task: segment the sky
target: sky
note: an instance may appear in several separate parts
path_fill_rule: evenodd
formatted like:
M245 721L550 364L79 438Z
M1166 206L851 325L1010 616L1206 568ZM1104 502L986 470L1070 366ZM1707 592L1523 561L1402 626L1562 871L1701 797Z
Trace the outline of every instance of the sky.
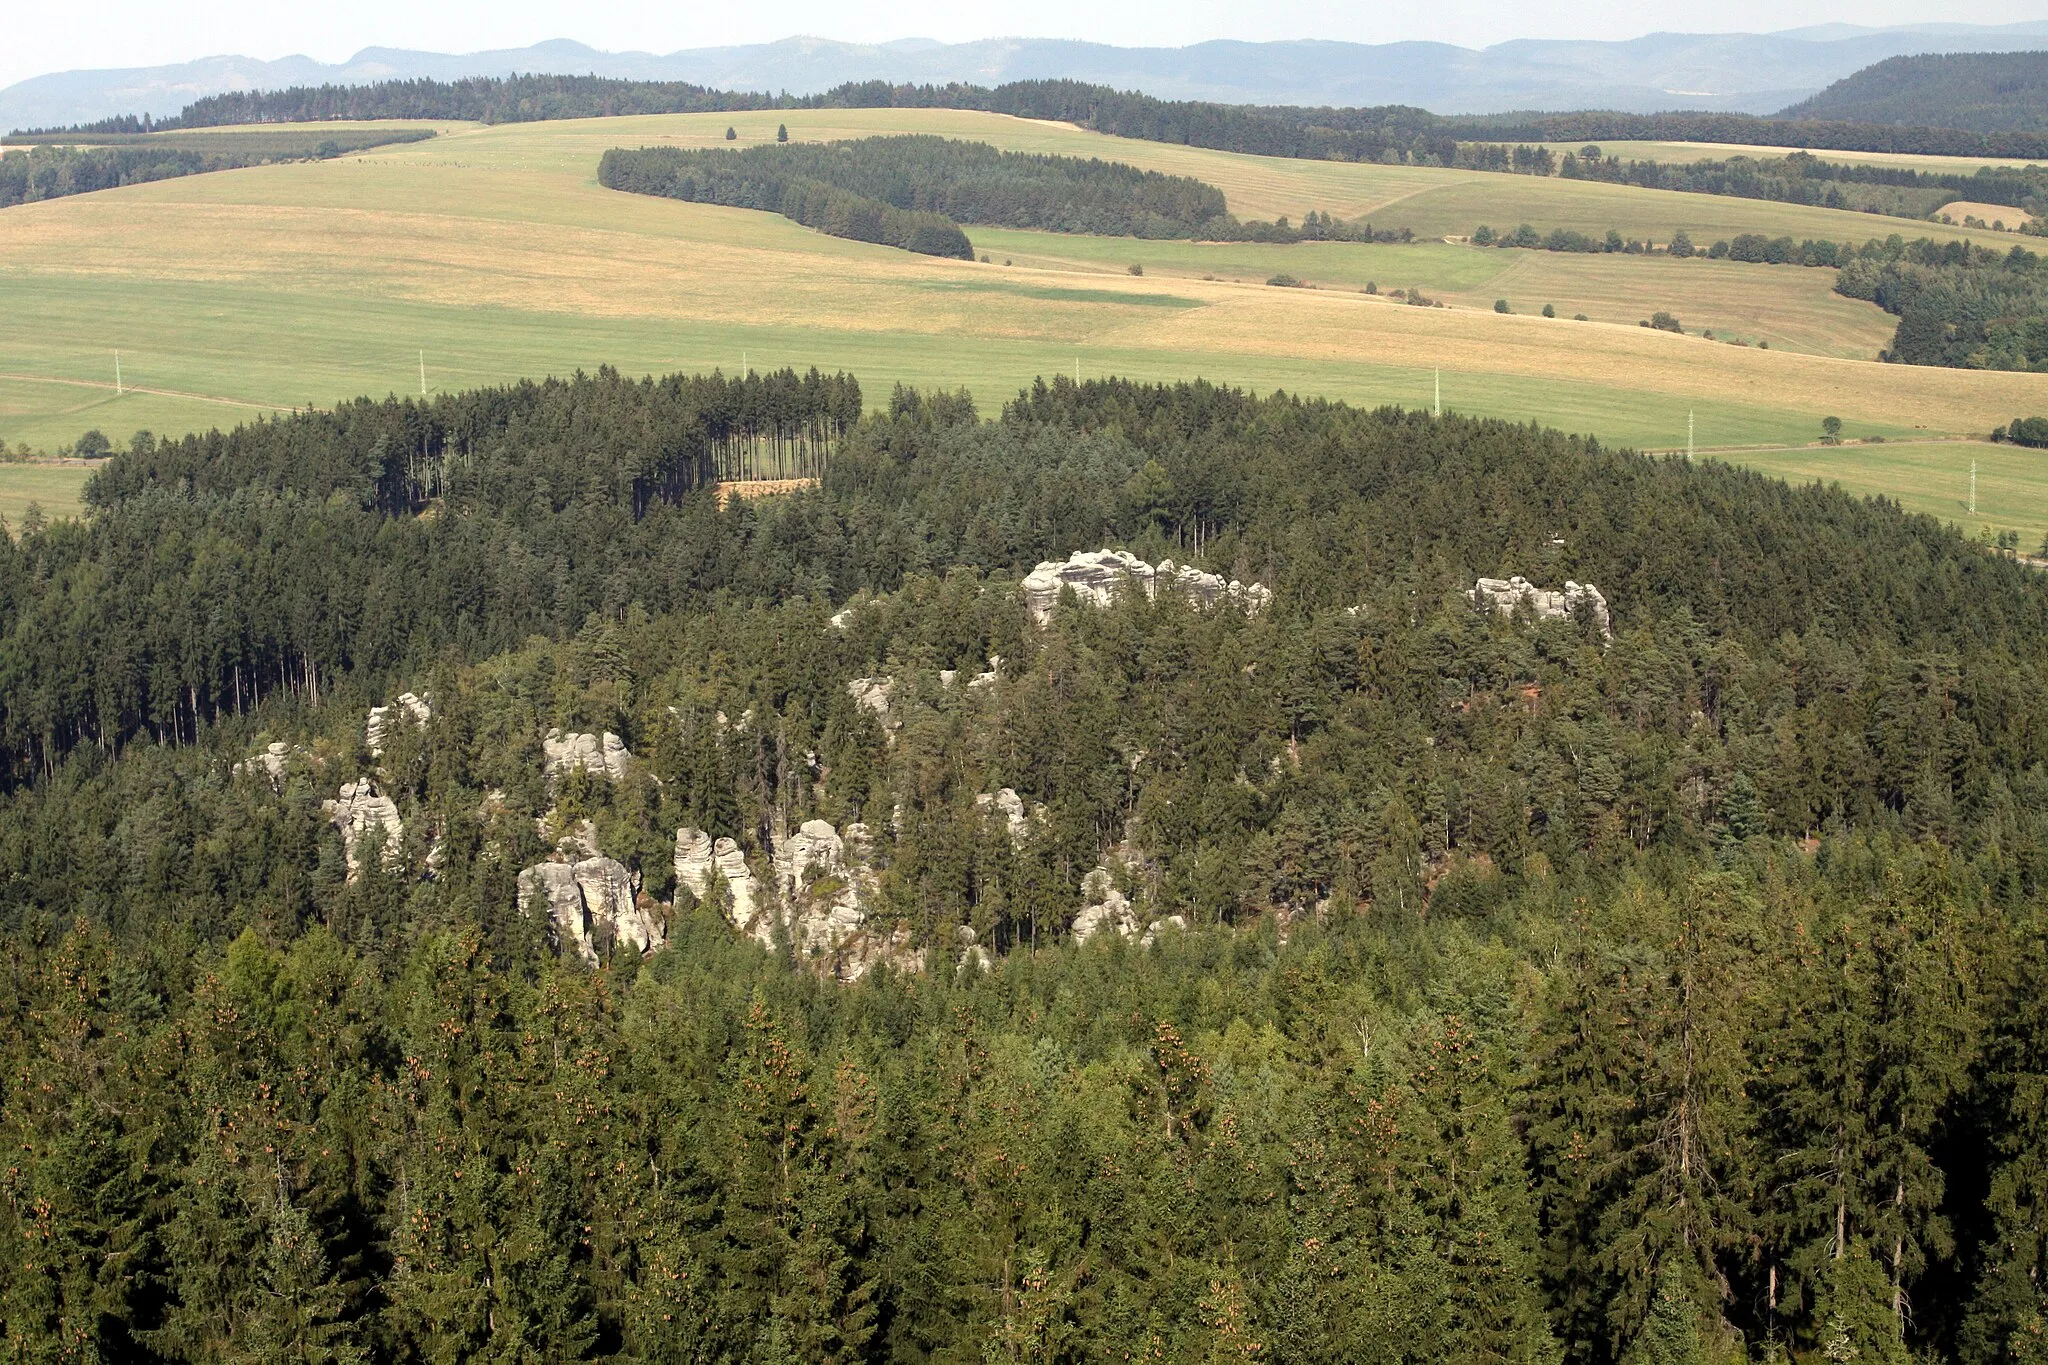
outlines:
M1177 46L1213 38L1264 39L1320 38L1364 42L1424 39L1479 46L1514 38L1629 38L1657 28L1697 31L1770 31L1833 21L1877 25L1928 21L2006 23L2048 17L2045 0L1727 0L1689 14L1632 0L1225 0L1037 0L1029 6L987 4L980 0L779 0L765 5L693 0L608 0L603 6L544 0L352 0L347 4L232 0L99 0L86 23L72 6L14 0L0 14L0 86L41 73L80 68L162 65L225 52L270 60L295 53L335 63L370 45L450 52L519 47L550 38L571 38L601 49L652 51L768 41L801 33L863 43L915 36L950 41L1007 36L1062 37L1129 45Z

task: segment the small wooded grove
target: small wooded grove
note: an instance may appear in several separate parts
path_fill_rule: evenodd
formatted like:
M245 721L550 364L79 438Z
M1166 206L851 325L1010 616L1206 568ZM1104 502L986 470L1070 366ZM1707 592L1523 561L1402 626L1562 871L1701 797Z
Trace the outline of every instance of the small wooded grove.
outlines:
M1218 1361L2029 1365L2041 1351L2048 1215L2048 591L2034 572L1891 505L1515 425L1184 386L1037 384L985 421L963 395L895 393L866 418L846 377L632 380L608 373L433 399L352 404L186 441L139 440L92 485L92 514L0 546L8 788L0 797L0 1350L20 1360ZM741 843L809 817L875 830L874 919L923 951L847 986L741 937L664 873L684 823ZM664 902L670 947L578 966L519 905L515 874L544 853L540 820L590 828ZM1136 597L1030 622L1015 583L1036 561L1111 543L1270 585L1260 613ZM374 762L406 834L353 878L318 802L367 766L363 709L406 688L433 702ZM830 439L821 489L723 506L706 481L722 441ZM1476 574L1598 584L1615 629L1474 612ZM546 781L539 740L549 728L616 731L639 758L627 781ZM1084 875L1106 857L1155 939L1067 941ZM1004 786L1043 810L1017 842L975 800ZM849 698L850 679L897 679L887 723ZM294 755L275 785L245 759L274 740ZM961 959L963 925L993 956L986 972ZM990 687L946 686L940 670L987 670Z

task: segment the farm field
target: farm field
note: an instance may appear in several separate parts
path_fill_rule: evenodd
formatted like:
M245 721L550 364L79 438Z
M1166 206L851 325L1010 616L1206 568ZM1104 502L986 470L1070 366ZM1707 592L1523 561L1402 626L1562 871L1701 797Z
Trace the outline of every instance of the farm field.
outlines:
M1839 483L1846 491L1891 497L1908 511L1929 514L1970 532L2018 530L2022 553L2037 554L2048 531L2048 451L1977 441L1889 442L1879 445L1806 446L1792 449L1733 452L1715 456L1797 483ZM1977 467L1977 513L1970 513L1971 464Z
M1660 309L1676 313L1688 331L1823 355L1869 359L1890 343L1896 323L1878 307L1833 293L1833 272L1692 258L1579 255L1429 242L1404 245L1323 242L1292 245L1155 242L983 228L972 232L977 248L994 259L1037 268L1124 273L1135 263L1149 276L1215 278L1256 285L1284 272L1316 288L1414 290L1459 308L1488 309L1503 296L1517 312L1537 313L1549 303L1564 320L1583 313L1592 321L1633 325Z
M0 463L0 516L11 530L18 527L33 502L47 518L75 516L81 508L80 495L93 467L79 462L37 462L33 463Z
M1323 209L1427 232L1422 207L1460 233L1483 221L1650 232L1683 225L1708 240L1702 218L1672 219L1667 201L1742 226L1841 237L1893 229L1994 240L1996 235L1805 208L1477 173L1264 159L1107 138L1065 126L954 112L858 110L663 117L447 128L442 138L329 161L252 168L28 205L0 213L0 303L13 325L0 338L0 438L53 449L94 425L120 444L138 427L173 433L351 395L418 392L421 350L431 390L612 365L631 373L791 365L852 369L876 397L896 382L970 387L988 409L1037 376L1062 371L1277 387L1370 403L1426 404L1440 370L1446 406L1652 446L1682 444L1690 412L1702 445L1786 445L1811 438L1827 413L1887 437L1981 432L2019 412L2048 408L2048 377L1885 367L1848 359L1884 344L1891 321L1875 309L1827 293L1827 272L1627 257L1571 257L1448 246L1221 246L969 231L998 264L943 261L819 235L773 215L616 194L595 186L596 159L611 145L720 142L728 122L756 141L785 121L796 138L930 130L1019 149L1109 156L1210 179L1246 218ZM1634 321L1659 306L1698 326L1772 341L1768 352L1641 330ZM1448 296L1452 309L1414 309L1357 292L1368 281ZM1495 296L1525 315L1550 302L1593 323L1492 314ZM1283 269L1329 288L1278 290L1259 281ZM134 392L112 393L115 347Z

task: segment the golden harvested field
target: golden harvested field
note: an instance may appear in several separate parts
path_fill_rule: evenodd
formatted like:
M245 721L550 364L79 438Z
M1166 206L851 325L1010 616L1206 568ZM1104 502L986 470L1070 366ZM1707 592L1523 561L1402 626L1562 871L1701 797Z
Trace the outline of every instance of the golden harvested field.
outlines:
M1960 200L1943 205L1936 212L1937 216L1955 223L1963 223L1972 217L2009 231L2017 232L2021 226L2032 221L2032 216L2023 210L2002 205Z
M1840 238L1897 226L1958 236L1998 237L1837 212L1520 177L1247 157L1101 137L1071 127L946 111L788 111L475 127L454 125L439 139L345 158L196 176L0 212L0 304L12 324L0 338L0 438L53 448L95 425L120 444L138 427L174 432L357 393L417 392L422 349L430 388L443 389L613 364L630 373L810 364L854 370L877 397L895 382L970 386L990 408L1038 375L1056 372L1213 380L1375 402L1426 403L1440 369L1446 405L1654 446L1682 444L1689 411L1704 445L1786 444L1809 438L1828 413L1887 436L1982 432L2020 412L2048 411L2044 376L1902 369L1861 361L1889 336L1888 317L1828 293L1828 272L1630 257L1572 257L1440 245L1252 247L970 232L1000 264L942 261L818 235L772 215L616 194L595 186L597 157L611 145L720 142L727 122L759 141L785 121L797 138L928 130L1028 150L1108 156L1210 179L1246 218L1321 209L1421 231L1467 231L1479 221L1714 236L1712 224ZM1771 340L1769 352L1635 327L1655 307L1676 311L1688 326ZM1448 298L1448 309L1413 308L1358 292L1367 281ZM1328 288L1278 289L1261 284L1271 264ZM1590 323L1529 317L1548 301ZM114 348L127 384L145 392L112 393ZM1519 315L1495 316L1490 303L1504 295Z

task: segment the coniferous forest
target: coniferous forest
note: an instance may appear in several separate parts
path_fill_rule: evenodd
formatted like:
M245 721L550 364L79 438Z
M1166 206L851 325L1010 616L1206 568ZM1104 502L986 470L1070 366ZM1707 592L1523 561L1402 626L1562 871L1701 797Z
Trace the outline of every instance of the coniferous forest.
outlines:
M90 515L0 541L0 929L9 939L0 992L0 1349L20 1361L1206 1361L2029 1365L2042 1353L2048 1220L2048 594L2034 571L1895 506L1529 427L1187 386L1042 382L989 415L958 393L863 395L850 376L630 379L608 372L422 401L364 401L179 441L141 436L94 479ZM736 445L801 449L818 486L754 499L716 481ZM1149 573L1099 595L1033 567L1109 546Z

